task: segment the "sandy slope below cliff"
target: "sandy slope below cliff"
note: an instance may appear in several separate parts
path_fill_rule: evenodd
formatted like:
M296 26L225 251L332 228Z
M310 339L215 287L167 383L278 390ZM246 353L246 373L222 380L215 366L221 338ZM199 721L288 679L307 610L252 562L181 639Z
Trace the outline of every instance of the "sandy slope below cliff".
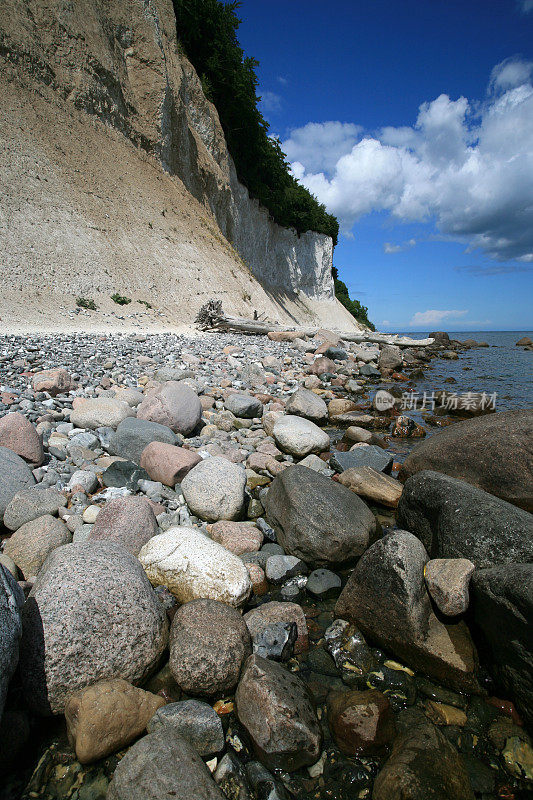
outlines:
M118 132L57 99L45 86L38 93L6 69L0 78L0 172L2 191L0 202L0 239L2 250L2 289L0 295L0 321L3 330L134 329L169 329L191 323L199 307L210 297L221 298L226 312L250 317L255 309L275 322L310 324L317 313L323 326L352 327L351 319L338 304L269 296L222 235L211 215L185 189L180 180L163 172L159 166ZM98 305L98 312L76 312L76 297L92 298ZM119 307L109 297L115 292L133 299L131 304ZM148 301L154 309L147 309L136 301Z

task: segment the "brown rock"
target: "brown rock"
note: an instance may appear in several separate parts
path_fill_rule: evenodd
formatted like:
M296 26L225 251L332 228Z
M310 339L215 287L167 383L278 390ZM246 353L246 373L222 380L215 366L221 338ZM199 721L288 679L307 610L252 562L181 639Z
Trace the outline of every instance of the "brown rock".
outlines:
M430 700L426 700L425 704L427 717L435 724L440 725L453 725L459 727L464 727L467 722L467 714L461 709L445 704Z
M361 443L378 446L387 449L387 444L382 437L364 428L352 425L348 427L344 434L344 439L350 441L350 442Z
M313 374L319 376L324 373L333 373L333 374L337 372L337 365L331 359L321 356L315 360L311 366L310 371Z
M167 381L148 395L138 408L137 413L138 418L159 423L168 427L174 432L187 436L192 432L200 420L202 412L200 401L194 391L183 381Z
M368 466L350 468L341 473L338 477L338 482L345 486L359 496L376 502L387 507L396 508L398 504L403 488L401 483L393 478Z
M41 466L44 457L42 443L40 438L34 426L28 419L18 412L11 412L0 419L0 446L10 449L26 461L36 466Z
M358 753L378 754L383 752L384 748L391 742L395 734L394 716L389 701L384 694L377 690L334 692L328 696L328 722L333 735L341 751L349 756Z
M195 695L206 695L223 694L232 690L237 684L243 663L252 651L251 637L243 617L236 609L215 600L205 599L198 599L189 602L179 608L173 619L170 632L170 669L177 683L185 692Z
M272 341L279 342L289 342L293 341L299 337L298 332L290 331L272 331L267 333L267 337Z
M123 679L101 681L91 686L74 693L69 697L65 709L65 715L69 740L76 753L77 760L83 764L91 763L127 746L145 730L148 723L156 711L165 704L165 700L159 696L135 687Z
M36 576L50 552L59 546L70 543L73 537L62 521L50 515L46 514L24 524L4 542L4 553L10 556L27 580Z
M474 564L469 559L460 558L456 559L432 559L425 565L424 576L427 588L432 598L441 612L449 616L453 616L464 613L467 609L469 604L469 593L468 588L470 580L475 568Z
M253 593L257 596L262 596L268 592L268 582L267 582L264 570L258 565L251 563L247 563L246 566L252 587Z
M276 622L295 622L297 626L297 638L294 650L296 654L306 651L309 645L307 623L301 607L297 603L272 601L253 609L244 615L244 619L249 630L254 639L263 629Z
M64 368L56 368L49 370L43 371L34 375L32 383L34 392L46 392L53 397L60 394L69 392L72 387L72 380L70 375Z
M207 527L208 531L212 539L220 544L228 550L236 555L240 555L246 552L257 552L263 543L263 535L259 529L253 525L248 523L241 523L230 521L219 521Z
M179 483L192 468L202 460L198 454L188 449L157 441L153 441L146 446L142 452L139 464L141 468L145 469L152 480L161 482L165 485L172 487Z
M357 406L353 401L342 398L335 398L330 401L328 405L328 414L330 418L332 418L345 413L356 410Z
M88 538L94 540L102 540L119 543L136 556L148 540L160 532L157 523L154 513L146 498L138 496L128 496L108 501L99 513Z
M305 685L299 678L277 663L252 654L246 662L235 696L237 716L250 735L258 759L269 768L280 768L291 771L316 762L320 754L322 739L321 729L310 693Z

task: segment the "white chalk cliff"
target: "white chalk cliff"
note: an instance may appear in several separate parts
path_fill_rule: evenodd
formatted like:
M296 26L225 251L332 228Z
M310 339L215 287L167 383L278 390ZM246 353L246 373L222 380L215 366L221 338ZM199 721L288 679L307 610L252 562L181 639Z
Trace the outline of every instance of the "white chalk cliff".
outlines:
M190 321L206 299L217 295L228 312L251 316L253 309L283 323L318 323L347 329L359 327L334 298L331 270L332 244L330 237L312 232L301 234L279 226L238 181L215 107L205 98L196 71L179 51L172 0L3 0L0 27L0 235L3 246L3 291L0 301L0 317L5 326L12 319L45 327L74 309L77 295L96 300L103 318L116 307L108 298L114 291L153 304L154 312L132 304L125 309L147 325L156 320L162 325Z

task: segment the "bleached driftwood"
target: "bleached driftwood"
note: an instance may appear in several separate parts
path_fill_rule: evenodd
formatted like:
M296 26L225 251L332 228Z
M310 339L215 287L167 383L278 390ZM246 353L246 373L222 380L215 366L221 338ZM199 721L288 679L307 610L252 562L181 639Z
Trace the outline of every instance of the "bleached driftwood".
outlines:
M221 301L209 300L199 311L195 321L204 330L214 330L230 332L239 332L250 335L265 335L271 332L293 332L302 337L312 337L317 334L320 328L307 328L296 326L284 326L259 320L254 320L226 315L223 311ZM367 331L355 333L331 330L344 341L358 343L392 344L402 347L423 347L433 344L434 338L418 339L413 339L409 337L402 337L396 334L386 334Z

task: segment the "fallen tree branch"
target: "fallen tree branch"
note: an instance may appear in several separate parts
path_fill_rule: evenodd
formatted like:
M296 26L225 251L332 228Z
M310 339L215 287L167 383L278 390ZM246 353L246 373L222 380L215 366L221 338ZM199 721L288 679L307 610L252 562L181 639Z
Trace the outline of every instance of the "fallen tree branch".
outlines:
M271 332L290 332L302 337L314 337L321 328L285 327L278 324L257 320L229 316L224 314L221 301L210 300L199 311L195 321L204 330L214 330L230 332L238 332L250 335L265 335ZM409 337L402 337L396 334L386 334L367 331L355 333L332 330L333 333L346 342L362 343L391 344L401 347L425 347L434 343L434 338L418 339L413 339Z

